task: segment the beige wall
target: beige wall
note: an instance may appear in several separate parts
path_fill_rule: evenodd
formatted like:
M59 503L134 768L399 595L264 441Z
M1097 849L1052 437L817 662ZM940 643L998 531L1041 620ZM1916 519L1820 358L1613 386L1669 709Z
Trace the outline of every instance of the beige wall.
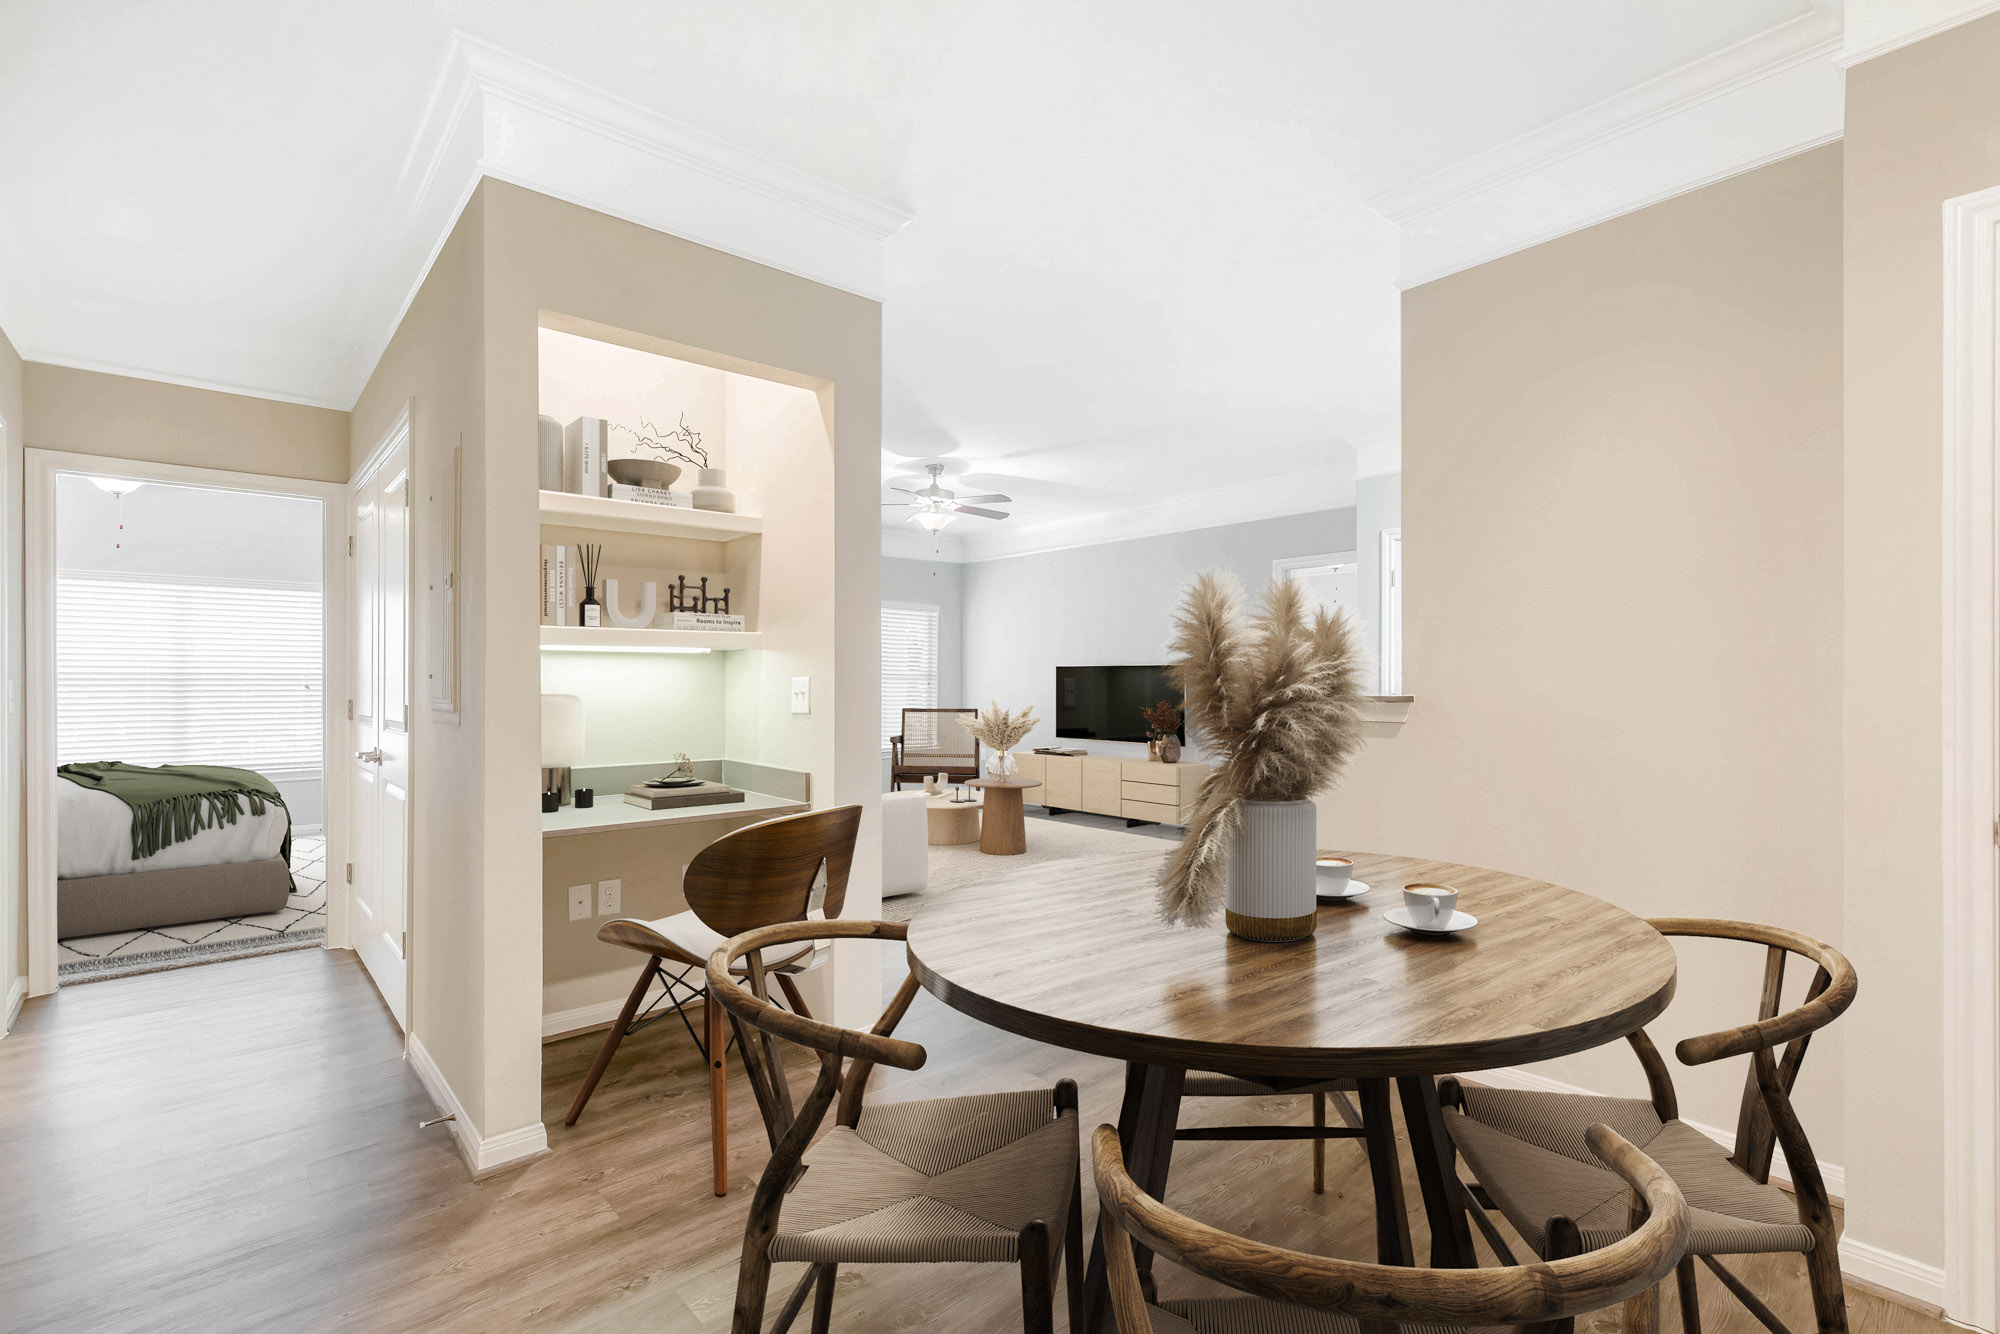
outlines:
M479 1001L494 929L487 910L487 869L494 855L485 838L483 759L491 699L482 644L490 620L491 583L485 569L491 486L484 460L482 305L483 267L482 198L473 195L355 405L340 468L343 478L364 464L395 427L406 408L412 409L412 474L423 497L462 439L464 448L459 601L461 645L459 720L435 719L421 698L412 710L412 855L408 921L414 983L409 1000L409 1029L432 1057L477 1129L491 1134L486 1066L491 1021ZM436 512L423 504L415 508L412 535L420 573L438 535ZM414 681L426 681L434 667L434 640L418 632ZM524 1122L512 1109L503 1130Z
M1321 806L1322 845L1390 850L1517 870L1605 898L1634 912L1764 919L1841 942L1841 151L1837 145L1802 155L1407 292L1403 315L1406 688L1417 700L1400 733L1377 740ZM1693 943L1683 950L1680 991L1656 1038L1734 1025L1753 1017L1762 957L1750 948ZM1805 1124L1823 1160L1843 1161L1839 1031L1815 1045L1799 1090ZM1536 1067L1542 1074L1601 1091L1644 1096L1645 1082L1622 1044ZM1676 1074L1688 1118L1733 1130L1744 1065Z
M0 706L0 1027L6 1023L5 1000L18 979L25 979L25 880L24 779L21 720L25 717L22 678L24 632L23 609L24 365L4 331L0 331L0 531L8 535L0 560Z
M1847 78L1846 197L1846 936L1864 987L1848 1025L1849 1054L1856 1073L1847 1100L1851 1234L1931 1264L1943 1260L1942 1203L1946 1164L1940 1126L1942 995L1941 651L1942 203L2000 183L2000 17L1988 17L1852 68Z
M347 479L349 424L344 412L109 374L29 362L25 376L26 407L31 416L29 444L37 448L275 476L341 482Z

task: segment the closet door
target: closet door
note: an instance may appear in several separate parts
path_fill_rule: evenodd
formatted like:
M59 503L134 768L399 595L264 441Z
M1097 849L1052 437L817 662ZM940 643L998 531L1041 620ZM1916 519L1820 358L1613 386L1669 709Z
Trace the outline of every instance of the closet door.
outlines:
M408 987L406 915L409 877L410 658L410 493L407 439L356 485L352 493L354 694L353 707L351 919L356 950L398 1023L405 1024Z

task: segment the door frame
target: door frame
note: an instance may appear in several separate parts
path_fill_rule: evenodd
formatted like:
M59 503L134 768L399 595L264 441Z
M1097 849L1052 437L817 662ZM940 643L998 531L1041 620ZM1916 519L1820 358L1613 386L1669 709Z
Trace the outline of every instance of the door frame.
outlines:
M2000 317L2000 187L1945 201L1943 209L1944 289L1942 750L1943 754L1943 1112L1945 1124L1944 1309L1952 1319L1989 1331L2000 1317L2000 1194L1995 1182L2000 1159L2000 904L2000 601L2000 380L1996 319Z
M413 491L404 535L408 547L404 567L409 584L405 599L404 678L412 694L406 713L407 772L409 781L408 824L403 842L405 853L403 932L405 939L402 1031L406 1054L416 1025L416 993L414 961L418 944L415 920L415 836L416 782L419 748L414 678L417 647L418 519ZM355 608L352 581L347 575L354 549L353 515L355 494L373 478L400 447L405 453L406 489L417 486L416 449L414 434L414 398L407 401L365 459L351 473L348 481L339 486L343 559L343 628L351 626ZM346 760L353 750L354 728L345 706L353 697L354 686L351 638L343 638L343 690L339 722L343 812L350 805L352 777ZM351 907L355 891L350 872L341 882L344 940L351 949Z
M56 477L60 474L119 477L312 500L320 505L322 517L323 774L341 773L334 761L347 736L338 708L347 696L345 615L347 600L343 536L348 524L335 507L345 505L343 484L121 458L28 448L25 452L24 531L24 748L28 995L46 995L57 989L57 837L55 792L57 696L55 614L56 575ZM324 825L329 891L333 888L332 866L345 861L348 828L346 792L323 780ZM344 948L347 943L347 904L344 894L328 892L325 948Z

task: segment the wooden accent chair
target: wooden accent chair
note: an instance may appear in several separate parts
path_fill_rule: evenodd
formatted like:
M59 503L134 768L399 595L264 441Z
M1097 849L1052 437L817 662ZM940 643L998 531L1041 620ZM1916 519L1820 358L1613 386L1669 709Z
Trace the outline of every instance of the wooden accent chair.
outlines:
M616 918L599 928L598 939L643 953L649 958L605 1040L564 1122L574 1126L625 1037L664 1015L663 1004L676 1012L708 1064L714 1194L727 1194L726 1035L722 1008L704 1002L704 1036L696 1033L684 1007L707 996L705 967L708 956L730 935L750 927L805 920L813 911L834 918L842 911L860 819L860 807L851 805L773 819L732 831L702 849L688 865L682 884L690 909L659 920ZM822 963L825 952L805 944L768 964L796 1014L809 1014L794 978ZM811 908L811 894L823 870L825 891L820 909ZM656 981L663 987L651 1004L641 1008Z
M1659 1284L1684 1250L1690 1230L1689 1209L1671 1178L1633 1145L1605 1125L1585 1131L1587 1146L1630 1187L1619 1198L1635 1225L1619 1240L1587 1255L1517 1268L1427 1269L1356 1262L1303 1253L1235 1236L1189 1218L1147 1195L1127 1174L1116 1130L1104 1124L1093 1135L1092 1158L1101 1214L1109 1295L1120 1334L1331 1334L1358 1329L1361 1334L1392 1334L1402 1325L1420 1325L1429 1334L1475 1326L1507 1326L1539 1331L1560 1327L1576 1314L1624 1302L1627 1331L1657 1331ZM1149 1302L1133 1254L1133 1240L1207 1278L1253 1295Z
M918 982L909 974L871 1032L856 1032L792 1013L770 1003L761 953L783 954L801 944L839 938L906 940L906 924L831 920L766 927L735 936L711 956L707 968L709 990L727 1008L775 1147L750 1204L732 1327L734 1334L762 1334L770 1268L774 1262L802 1261L811 1266L782 1308L771 1334L783 1334L814 1292L813 1334L827 1334L837 1267L842 1263L996 1262L1020 1265L1024 1330L1050 1334L1057 1256L1066 1269L1070 1329L1081 1329L1082 1228L1077 1085L1065 1079L1051 1089L863 1105L866 1083L875 1064L915 1070L927 1060L923 1046L891 1036L916 995ZM780 1037L817 1053L819 1078L795 1108L778 1047ZM837 1093L836 1127L812 1144Z
M1182 1097L1257 1097L1290 1094L1311 1096L1313 1118L1311 1127L1280 1125L1238 1125L1176 1128L1176 1140L1310 1140L1312 1147L1312 1188L1314 1193L1325 1193L1325 1145L1329 1139L1367 1137L1363 1119L1349 1096L1357 1091L1357 1083L1347 1078L1288 1087L1278 1082L1267 1082L1218 1073L1191 1071L1185 1076ZM1344 1125L1327 1125L1328 1097L1334 1099ZM1392 1155L1395 1151L1392 1137L1385 1146ZM1370 1144L1370 1153L1377 1153L1377 1146Z
M943 773L956 782L968 781L980 776L980 744L955 720L959 717L977 717L976 708L904 708L900 733L891 737L891 791L900 791L902 782L921 782L925 777Z
M1484 1210L1497 1208L1546 1260L1607 1244L1626 1234L1625 1220L1611 1197L1617 1182L1582 1153L1582 1127L1608 1123L1660 1162L1687 1195L1694 1231L1676 1272L1684 1330L1700 1331L1695 1262L1698 1257L1764 1326L1780 1334L1787 1328L1717 1257L1734 1254L1803 1252L1819 1331L1842 1334L1848 1329L1835 1227L1820 1168L1789 1098L1811 1035L1847 1010L1858 986L1852 967L1840 953L1818 940L1787 930L1732 921L1675 918L1650 921L1661 934L1745 941L1765 946L1766 963L1757 1022L1679 1042L1675 1056L1690 1067L1746 1053L1752 1057L1731 1154L1678 1118L1676 1095L1667 1065L1642 1028L1628 1038L1648 1078L1651 1101L1477 1087L1451 1078L1439 1082L1449 1134L1477 1177L1473 1217L1502 1256L1507 1254ZM1793 953L1817 966L1801 1005L1779 1013L1786 961ZM1768 1183L1774 1143L1785 1151L1795 1199Z

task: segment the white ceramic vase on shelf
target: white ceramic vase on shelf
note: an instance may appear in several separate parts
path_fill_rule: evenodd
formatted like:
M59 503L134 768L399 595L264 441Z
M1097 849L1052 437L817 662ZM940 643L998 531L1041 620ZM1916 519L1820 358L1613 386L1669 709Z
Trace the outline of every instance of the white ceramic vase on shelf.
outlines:
M1231 934L1261 943L1304 940L1314 934L1317 922L1316 887L1316 807L1312 801L1248 801L1243 801L1243 822L1230 853L1225 880L1225 919Z
M693 508L734 514L736 508L736 496L726 487L726 472L721 468L699 468L698 473L698 483L692 490L691 503Z

